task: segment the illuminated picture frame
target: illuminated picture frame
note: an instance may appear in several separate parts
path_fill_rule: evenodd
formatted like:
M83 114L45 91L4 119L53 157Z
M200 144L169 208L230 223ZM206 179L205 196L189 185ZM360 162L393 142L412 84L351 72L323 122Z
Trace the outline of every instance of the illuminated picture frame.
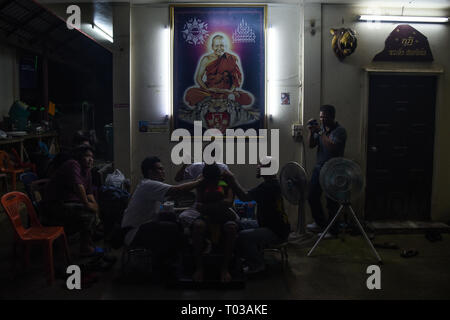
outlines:
M265 129L266 119L266 22L267 5L172 5L170 9L171 17L172 86L172 129L184 128L193 133L194 121L202 121L203 130L214 128L224 133L226 129Z

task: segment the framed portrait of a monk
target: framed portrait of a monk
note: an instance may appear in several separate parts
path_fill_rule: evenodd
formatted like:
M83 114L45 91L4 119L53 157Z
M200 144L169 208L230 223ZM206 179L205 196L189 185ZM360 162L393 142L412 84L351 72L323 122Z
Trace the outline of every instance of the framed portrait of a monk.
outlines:
M266 111L265 68L266 63L265 48L266 5L172 5L171 10L172 46L172 87L173 129L184 128L193 132L194 121L202 121L203 130L214 128L225 134L225 129L257 129L264 128Z

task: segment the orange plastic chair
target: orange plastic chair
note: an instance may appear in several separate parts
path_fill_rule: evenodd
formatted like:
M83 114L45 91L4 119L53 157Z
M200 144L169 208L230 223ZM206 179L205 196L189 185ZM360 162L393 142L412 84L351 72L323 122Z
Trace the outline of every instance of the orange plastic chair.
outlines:
M54 282L53 241L62 236L64 244L64 251L65 261L68 265L70 261L70 255L64 228L60 226L48 227L43 227L38 219L33 206L28 196L20 192L11 192L2 196L1 203L5 210L12 224L15 231L14 254L14 259L16 255L16 247L17 243L22 243L25 247L25 262L28 267L29 263L29 249L32 244L39 244L46 248L46 263L50 275L49 280L50 285ZM26 229L22 224L19 210L21 202L25 205L28 215L29 215L30 227Z
M13 190L16 190L16 187L17 175L26 171L22 168L15 168L15 167L9 156L7 152L3 151L0 151L0 172L3 173L7 173L11 175L12 187Z
M31 162L23 162L20 157L16 149L12 147L11 151L14 159L13 159L16 164L16 169L30 169L32 172L37 173L36 164L35 164Z

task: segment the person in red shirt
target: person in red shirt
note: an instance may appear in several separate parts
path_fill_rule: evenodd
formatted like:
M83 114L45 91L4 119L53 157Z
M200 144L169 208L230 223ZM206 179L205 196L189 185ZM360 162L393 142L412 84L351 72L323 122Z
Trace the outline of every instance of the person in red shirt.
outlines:
M44 195L45 219L46 223L52 225L63 225L68 234L80 232L80 254L87 255L94 253L95 249L92 243L91 236L95 223L98 219L98 205L92 191L92 182L91 171L94 159L93 150L89 145L81 145L73 149L71 159L65 161L51 176Z

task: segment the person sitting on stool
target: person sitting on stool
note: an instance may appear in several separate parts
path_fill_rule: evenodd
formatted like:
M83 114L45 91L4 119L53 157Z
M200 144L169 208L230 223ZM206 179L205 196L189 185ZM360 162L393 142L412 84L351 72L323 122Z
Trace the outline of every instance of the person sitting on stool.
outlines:
M213 245L223 245L224 255L220 272L220 278L221 282L230 282L232 278L229 272L229 265L233 254L235 241L237 234L236 214L231 209L234 196L231 190L228 186L221 178L221 172L218 164L213 164L204 166L203 173L204 180L200 183L197 189L197 197L196 208L201 216L195 220L192 225L192 240L195 259L196 269L193 275L193 280L197 282L203 281L203 264L202 260L205 244L205 237L207 233Z
M178 185L170 185L163 182L165 179L165 173L163 165L158 157L152 156L144 159L141 164L141 168L144 179L139 184L133 194L123 216L121 225L123 229L129 229L125 235L124 242L128 247L142 247L150 249L157 261L164 263L176 258L180 248L181 234L174 217L168 217L168 213L163 213L159 214L160 206L166 197L175 197L183 193L196 188L202 179Z
M93 164L93 149L89 146L83 145L75 148L72 153L71 157L59 165L59 166L52 175L49 182L46 187L42 204L43 208L45 224L52 225L62 225L69 235L80 231L80 255L87 256L95 253L95 248L92 239L92 235L98 216L99 207L93 194L91 171Z
M284 209L284 205L279 182L276 175L261 175L261 167L270 167L270 161L276 161L271 157L267 157L268 163L264 165L258 164L256 176L265 180L256 187L246 192L240 185L233 174L229 171L224 172L224 178L228 183L241 201L248 201L255 200L257 203L257 219L259 227L246 229L239 232L238 239L238 248L241 257L245 259L247 265L243 271L248 274L262 271L265 269L263 248L269 245L278 244L287 241L290 231L290 226L287 215Z

